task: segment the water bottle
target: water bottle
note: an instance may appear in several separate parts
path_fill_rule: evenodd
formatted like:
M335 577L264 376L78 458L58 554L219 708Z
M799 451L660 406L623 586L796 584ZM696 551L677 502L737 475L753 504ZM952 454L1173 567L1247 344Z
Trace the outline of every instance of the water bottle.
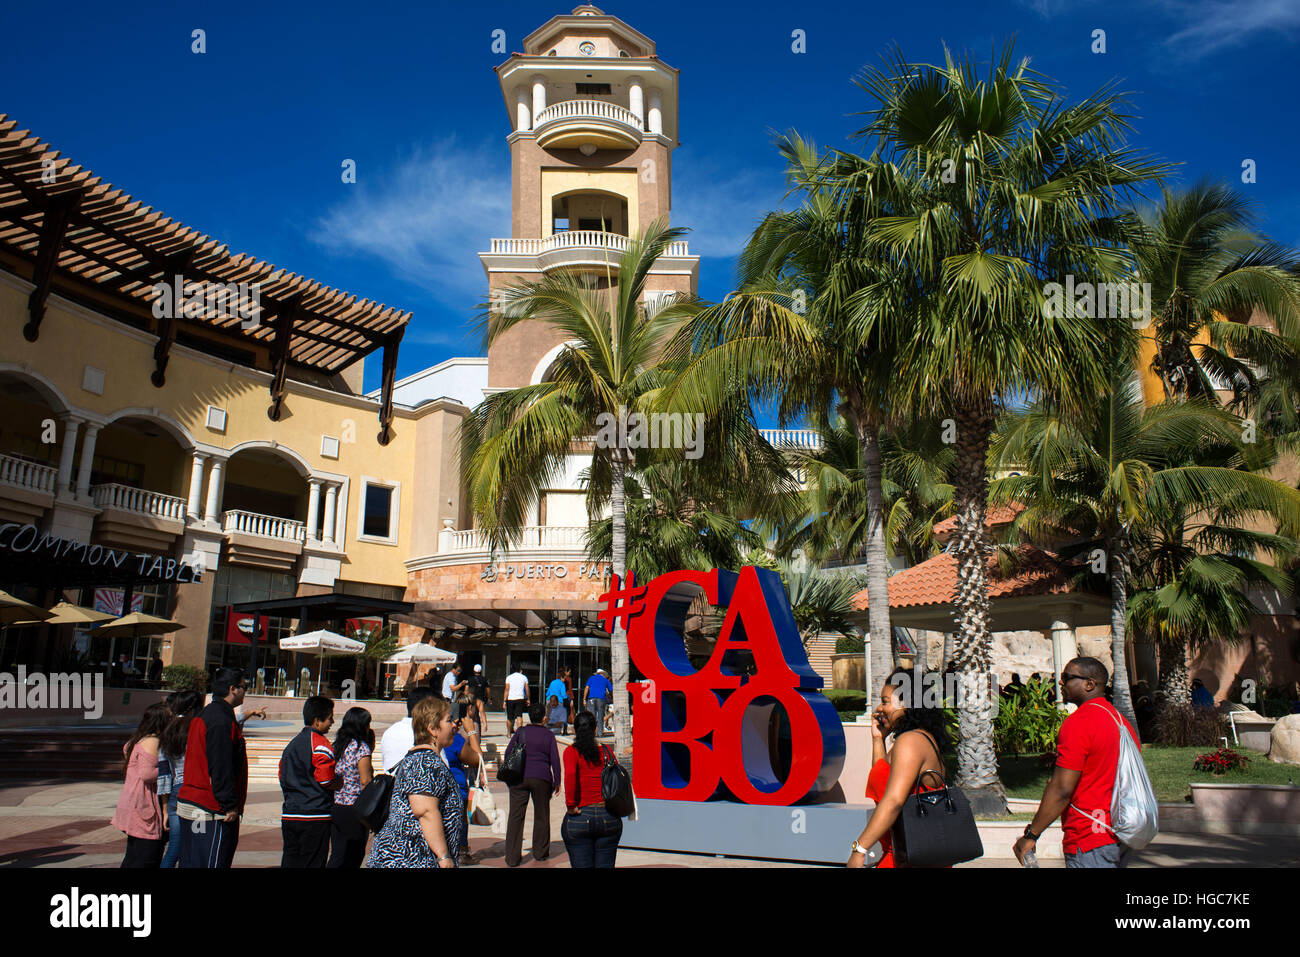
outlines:
M1029 850L1024 854L1022 862L1023 867L1036 869L1040 867L1035 853L1033 850Z

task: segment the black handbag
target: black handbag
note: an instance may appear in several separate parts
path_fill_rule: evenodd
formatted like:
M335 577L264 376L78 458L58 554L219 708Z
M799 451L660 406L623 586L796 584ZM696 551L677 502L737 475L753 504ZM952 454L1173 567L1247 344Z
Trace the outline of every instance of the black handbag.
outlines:
M612 751L602 748L605 758L602 770L602 794L607 812L618 818L629 816L635 808L631 779L626 770L616 760Z
M370 783L363 788L353 806L353 811L362 824L371 831L377 833L381 830L388 817L395 778L390 774L379 774L374 777Z
M946 867L978 858L983 855L983 847L969 801L959 788L947 785L943 775L936 771L922 771L918 776L912 793L904 803L892 828L892 839L895 861L900 866L916 868L929 867ZM922 779L927 775L937 776L942 786L928 791L922 791Z
M506 752L499 765L497 772L497 780L509 786L517 786L523 783L526 759L524 736L522 728L507 746Z

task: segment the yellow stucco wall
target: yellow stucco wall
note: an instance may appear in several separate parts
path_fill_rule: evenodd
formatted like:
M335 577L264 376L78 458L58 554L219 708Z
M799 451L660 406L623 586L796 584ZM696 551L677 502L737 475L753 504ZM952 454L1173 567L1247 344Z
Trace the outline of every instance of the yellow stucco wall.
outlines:
M378 405L290 383L283 417L276 423L268 418L270 375L198 355L178 346L173 349L163 388L155 388L150 381L154 337L104 317L92 316L51 296L37 343L28 343L21 333L27 317L25 290L0 282L0 335L5 343L0 363L18 363L49 383L72 407L106 419L132 408L173 421L193 441L228 451L248 442L273 443L309 468L349 478L342 579L405 586L405 560L417 503L413 467L417 423L411 415L396 415L390 445L378 445ZM398 546L357 541L362 475L401 484ZM187 451L169 489L154 489L184 498L188 497L189 456ZM82 389L84 369L89 366L106 371L102 396ZM208 405L226 409L228 418L224 433L206 428ZM341 439L338 460L321 457L322 434ZM133 456L155 460L155 454Z

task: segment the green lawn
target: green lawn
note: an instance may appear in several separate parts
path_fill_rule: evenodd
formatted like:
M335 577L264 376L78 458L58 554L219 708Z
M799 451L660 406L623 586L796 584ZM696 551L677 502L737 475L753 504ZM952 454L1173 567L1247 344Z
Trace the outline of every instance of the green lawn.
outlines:
M1189 747L1177 748L1145 745L1143 755L1158 800L1164 802L1180 802L1190 795L1190 783L1221 783L1285 784L1300 781L1300 766L1275 763L1254 752L1244 752L1250 759L1245 769L1218 777L1206 772L1194 772L1192 766L1197 755L1214 749L1207 747ZM1039 799L1051 772L1051 766L1040 762L1038 755L1002 755L999 759L999 774L1009 797Z

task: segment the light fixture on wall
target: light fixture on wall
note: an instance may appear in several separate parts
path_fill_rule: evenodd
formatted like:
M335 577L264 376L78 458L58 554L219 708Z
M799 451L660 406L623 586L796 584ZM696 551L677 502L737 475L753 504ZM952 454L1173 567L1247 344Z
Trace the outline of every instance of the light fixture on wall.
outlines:
M591 156L597 151L597 147L592 144L583 144L579 147L579 151L586 156Z

